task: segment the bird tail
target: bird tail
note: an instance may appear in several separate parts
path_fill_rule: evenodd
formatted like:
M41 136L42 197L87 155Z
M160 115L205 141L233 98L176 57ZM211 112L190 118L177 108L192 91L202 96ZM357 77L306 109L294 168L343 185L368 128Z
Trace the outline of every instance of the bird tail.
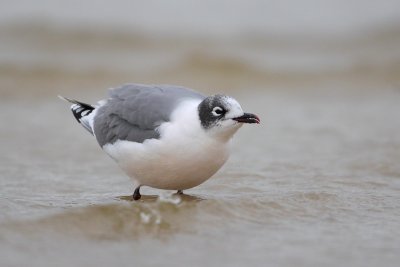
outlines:
M79 123L88 131L93 135L93 129L92 129L88 115L92 113L95 108L94 106L75 100L67 98L62 96L57 96L61 99L65 101L74 104L72 105L71 106L71 110L74 116Z

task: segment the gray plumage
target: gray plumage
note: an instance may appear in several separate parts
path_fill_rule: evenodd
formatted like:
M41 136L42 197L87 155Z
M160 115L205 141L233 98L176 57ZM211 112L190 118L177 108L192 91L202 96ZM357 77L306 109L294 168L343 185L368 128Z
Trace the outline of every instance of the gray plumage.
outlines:
M97 140L100 145L111 144L118 140L124 140L142 143L145 139L159 138L159 134L157 131L157 127L170 120L170 116L175 107L183 100L189 98L203 100L204 96L187 88L167 85L154 85L128 84L110 91L110 97L105 104L98 109L94 121L94 132Z

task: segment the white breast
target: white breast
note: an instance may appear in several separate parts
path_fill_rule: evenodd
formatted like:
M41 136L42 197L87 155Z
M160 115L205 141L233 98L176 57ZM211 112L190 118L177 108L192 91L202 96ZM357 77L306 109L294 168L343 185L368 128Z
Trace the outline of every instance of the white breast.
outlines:
M162 124L159 128L160 136L160 140L152 139L146 140L143 144L127 141L118 141L113 144L107 144L103 148L112 158L116 160L122 169L135 181L136 185L145 185L161 189L165 189L184 190L198 185L202 183L212 176L226 161L229 155L229 142L222 142L207 134L205 130L201 127L197 109L200 100L188 100L181 103L172 115L170 122Z

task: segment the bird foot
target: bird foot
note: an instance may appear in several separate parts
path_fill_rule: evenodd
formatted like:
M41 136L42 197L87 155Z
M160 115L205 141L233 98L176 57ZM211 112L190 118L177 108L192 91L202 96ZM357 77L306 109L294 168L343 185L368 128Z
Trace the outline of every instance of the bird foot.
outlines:
M133 195L133 200L135 200L135 201L140 199L141 197L140 190L140 186L136 188Z
M177 193L179 195L183 195L183 190L178 190Z

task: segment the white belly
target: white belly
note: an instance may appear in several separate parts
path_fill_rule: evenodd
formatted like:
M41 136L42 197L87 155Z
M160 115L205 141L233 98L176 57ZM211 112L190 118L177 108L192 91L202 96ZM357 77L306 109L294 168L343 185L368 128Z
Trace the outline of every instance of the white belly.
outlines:
M226 161L229 155L229 140L218 140L207 134L200 124L197 112L198 101L183 103L176 114L185 114L178 117L173 115L171 121L163 124L159 127L161 139L148 139L143 143L139 143L119 140L113 144L107 144L103 148L135 182L135 186L144 185L161 189L182 190L194 187L204 182L217 172Z
M182 190L194 187L204 182L217 172L226 161L228 157L228 149L227 144L217 144L211 140L208 144L195 142L188 143L184 142L176 143L169 143L152 139L142 144L126 141L118 141L113 145L104 148L119 164L122 169L139 185L145 185L161 189Z

